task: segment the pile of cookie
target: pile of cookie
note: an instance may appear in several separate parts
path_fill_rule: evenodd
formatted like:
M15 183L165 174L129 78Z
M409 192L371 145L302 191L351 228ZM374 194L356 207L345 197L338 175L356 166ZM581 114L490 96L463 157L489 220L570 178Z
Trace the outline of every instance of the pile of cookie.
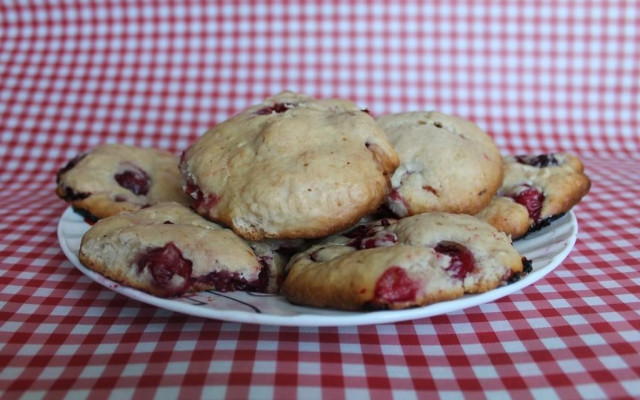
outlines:
M408 112L373 118L367 111L344 99L319 100L287 91L267 99L207 131L178 157L165 151L114 144L101 145L69 161L57 174L57 194L93 224L82 239L78 258L85 266L115 281L158 296L173 297L200 290L278 292L295 304L348 310L395 309L419 306L485 291L516 281L531 269L531 263L515 251L512 241L540 228L578 203L591 187L580 160L569 153L502 156L491 137L470 121L436 112Z

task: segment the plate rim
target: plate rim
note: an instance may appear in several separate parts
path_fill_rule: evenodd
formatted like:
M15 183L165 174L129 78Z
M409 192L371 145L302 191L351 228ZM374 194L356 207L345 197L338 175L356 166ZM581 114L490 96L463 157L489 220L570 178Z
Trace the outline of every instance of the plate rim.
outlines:
M463 310L475 306L492 302L512 294L534 284L562 264L575 245L578 234L578 223L575 214L572 210L540 231L533 237L528 237L520 240L530 240L541 236L559 222L568 218L569 230L567 237L562 239L567 241L563 248L543 266L536 269L519 281L479 294L467 294L460 298L434 303L424 306L400 310L385 310L356 312L325 309L335 314L326 315L313 313L292 315L282 315L259 313L235 310L228 310L197 306L176 300L157 297L113 281L81 264L77 256L68 246L64 232L64 223L70 214L80 219L79 223L87 224L69 205L58 219L57 234L59 244L68 261L85 276L104 287L131 299L166 310L199 317L230 322L299 327L323 327L354 326L392 323L431 317ZM311 307L291 305L296 308L305 309L314 309ZM225 293L226 297L231 293Z

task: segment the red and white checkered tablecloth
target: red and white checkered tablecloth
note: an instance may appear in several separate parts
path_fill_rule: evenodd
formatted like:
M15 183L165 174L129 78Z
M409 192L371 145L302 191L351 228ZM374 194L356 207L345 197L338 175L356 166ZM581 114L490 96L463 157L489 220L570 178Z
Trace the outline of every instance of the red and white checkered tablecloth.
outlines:
M0 399L325 398L329 399L518 398L640 398L640 1L323 1L209 1L107 2L3 1L0 13ZM348 98L376 114L432 108L467 117L489 131L504 152L572 151L582 157L594 187L575 211L581 226L577 244L563 264L533 286L494 302L445 315L393 324L352 327L304 328L229 323L174 313L137 302L90 281L65 258L56 239L56 224L66 205L55 197L55 173L71 156L105 141L166 148L179 153L206 129L263 98L289 88L321 98Z

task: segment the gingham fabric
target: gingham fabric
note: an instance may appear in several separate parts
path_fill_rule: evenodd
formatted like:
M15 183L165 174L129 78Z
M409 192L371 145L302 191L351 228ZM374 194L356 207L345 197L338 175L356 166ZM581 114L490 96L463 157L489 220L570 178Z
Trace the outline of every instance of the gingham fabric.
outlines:
M0 398L14 399L302 398L306 399L541 398L640 398L640 108L640 1L502 1L334 2L252 2L4 1L0 11ZM491 134L504 152L572 151L582 157L594 187L575 211L581 228L577 244L563 264L533 286L494 302L445 315L393 324L334 328L302 328L228 323L173 313L134 301L91 282L66 260L56 239L56 224L66 205L55 197L55 171L73 156L100 143L114 142L164 148L179 153L210 127L250 105L287 88L321 98L349 98L375 115L402 111L435 109L472 119Z

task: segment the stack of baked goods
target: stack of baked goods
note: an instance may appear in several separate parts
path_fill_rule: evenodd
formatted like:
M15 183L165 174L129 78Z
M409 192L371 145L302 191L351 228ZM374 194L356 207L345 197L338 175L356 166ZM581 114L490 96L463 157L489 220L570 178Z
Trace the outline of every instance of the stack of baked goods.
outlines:
M590 183L578 158L567 153L502 156L491 137L470 121L436 112L412 112L374 117L347 100L320 100L286 91L248 109L204 133L179 157L164 151L113 144L101 145L71 160L57 175L57 194L93 224L83 237L78 257L85 266L113 280L158 296L172 297L203 290L280 293L295 304L351 310L408 308L487 291L518 280L530 270L532 264L518 253L511 243L571 209L589 191Z

